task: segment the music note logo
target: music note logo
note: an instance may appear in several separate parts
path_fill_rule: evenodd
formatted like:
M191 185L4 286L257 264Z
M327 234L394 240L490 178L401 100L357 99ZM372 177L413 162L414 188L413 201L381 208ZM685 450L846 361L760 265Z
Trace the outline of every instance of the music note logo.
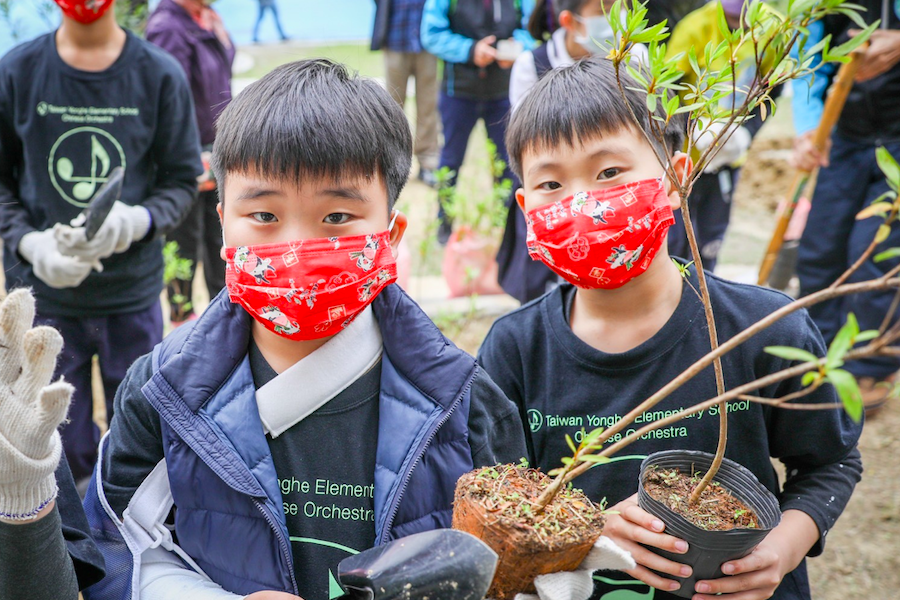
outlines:
M117 166L126 167L125 155L120 143L106 131L93 127L78 127L65 133L56 141L51 149L48 164L51 181L64 200L78 207L86 206L96 191L107 179L110 172Z

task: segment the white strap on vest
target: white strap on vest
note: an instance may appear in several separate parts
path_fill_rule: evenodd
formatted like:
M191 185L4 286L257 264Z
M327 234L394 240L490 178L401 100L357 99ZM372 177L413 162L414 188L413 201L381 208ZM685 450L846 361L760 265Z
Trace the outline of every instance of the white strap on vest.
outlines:
M154 468L137 489L131 499L120 520L109 505L102 487L102 468L95 469L96 484L98 497L107 515L117 526L133 557L133 568L131 592L131 600L140 600L140 584L141 556L146 550L161 547L177 555L192 569L208 578L204 572L186 552L173 542L171 533L165 525L165 520L174 504L169 483L165 459L162 459ZM99 445L97 465L102 465L105 436Z

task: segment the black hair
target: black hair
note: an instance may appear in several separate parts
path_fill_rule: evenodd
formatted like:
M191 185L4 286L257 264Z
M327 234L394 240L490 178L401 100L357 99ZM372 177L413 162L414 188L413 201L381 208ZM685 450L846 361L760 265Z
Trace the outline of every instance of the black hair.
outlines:
M578 15L589 0L536 0L535 4L528 22L527 29L535 40L546 40L559 26L559 16L562 12L567 10Z
M506 133L506 144L511 169L522 180L522 158L525 151L552 148L564 144L574 146L588 139L627 129L637 131L638 127L618 88L613 63L605 58L592 57L580 60L571 65L550 71L532 88L512 115ZM637 84L622 68L621 76L626 98L639 123L639 127L648 133L655 151L664 155L665 149L652 133L650 127L651 116L646 103L646 95L628 88L637 88ZM672 152L681 150L684 142L684 134L680 119L677 124L673 120L664 133L664 143ZM657 105L656 115L664 118L662 107Z
M278 67L242 91L219 116L211 165L217 181L223 186L228 172L255 172L262 176L297 183L309 178L358 176L368 178L379 173L387 189L388 207L392 208L409 175L412 151L412 139L408 122L402 109L378 83L351 72L343 65L323 58L292 62Z

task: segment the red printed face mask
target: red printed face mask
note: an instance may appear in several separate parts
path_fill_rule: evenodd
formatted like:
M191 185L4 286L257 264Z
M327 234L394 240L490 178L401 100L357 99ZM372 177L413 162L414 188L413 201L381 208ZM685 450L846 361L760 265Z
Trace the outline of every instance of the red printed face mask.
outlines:
M89 24L100 18L112 5L115 0L54 0L60 7L62 11L66 16L83 24Z
M650 179L592 192L580 192L569 198L529 211L526 218L528 232L527 247L532 259L544 262L549 268L574 285L588 289L616 289L646 271L664 241L666 231L675 221L665 189L660 179Z
M397 278L396 266L389 241L390 231L376 234L310 239L284 243L226 248L226 285L231 301L240 305L269 330L292 340L311 340L333 335L345 328L383 289Z

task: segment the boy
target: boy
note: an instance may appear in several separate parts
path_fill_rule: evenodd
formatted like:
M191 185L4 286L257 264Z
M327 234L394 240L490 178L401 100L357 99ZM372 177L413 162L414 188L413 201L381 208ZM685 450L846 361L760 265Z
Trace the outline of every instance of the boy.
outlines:
M87 592L86 599L119 598L133 586L154 598L208 597L227 598L269 590L302 596L306 600L327 600L340 592L334 576L337 563L348 555L409 533L449 526L455 479L475 466L517 460L526 452L519 413L469 356L452 345L393 281L397 275L393 258L407 219L392 208L406 180L411 162L412 136L402 110L376 82L350 75L344 67L323 59L285 64L244 90L220 116L213 157L216 180L221 183L227 286L198 320L182 327L134 365L116 397L117 412L84 506L107 563L131 565ZM175 547L162 523L169 511L168 493L175 505Z
M162 237L188 213L197 191L196 176L201 172L200 151L191 93L180 67L168 54L117 25L111 0L59 0L63 13L60 29L17 47L0 60L0 235L3 239L6 288L32 287L37 303L37 323L57 328L66 342L56 372L76 387L68 422L62 429L63 441L75 480L85 486L95 463L99 431L93 421L92 358L98 355L109 418L112 414L112 398L129 365L162 339L162 317L159 299L163 276ZM117 166L125 169L123 192L94 238L87 241L84 227L69 227Z
M666 250L666 232L679 199L620 96L611 62L592 58L547 74L513 114L507 135L512 166L524 181L516 199L530 221L529 251L570 282L497 321L481 348L479 361L520 409L530 426L530 460L544 470L557 467L568 451L563 434L611 424L709 351L709 341L693 269L685 282ZM718 593L741 600L810 598L803 557L820 553L826 536L848 500L862 469L856 442L861 429L840 411L783 411L744 402L729 404L731 426L727 456L748 468L782 500L783 522L746 558L725 564L723 571L733 577L697 582L695 600L709 600ZM639 543L684 553L686 544L662 532L662 524L637 507L634 498L641 458L651 452L673 448L714 451L718 432L718 417L705 413L637 440L617 462L593 469L575 482L597 501L604 497L622 514L611 518L604 532L631 553L639 565L628 574L657 589L654 599L666 599L679 584L666 575L687 576L690 568L658 557ZM788 363L765 353L763 347L773 345L799 346L821 357L826 352L819 334L807 315L801 311L783 319L723 358L726 385L733 387L786 367ZM725 340L789 301L783 294L707 276L720 339ZM710 367L652 410L670 412L716 395L714 375ZM651 118L642 95L629 89L637 85L628 78L623 81L629 104L646 132ZM799 378L758 392L761 396L780 397L800 388ZM617 582L604 577L595 598L619 586L633 590L638 581ZM810 402L836 402L836 393L825 385L808 396ZM787 467L787 478L781 491L769 457L779 457ZM691 167L687 156L677 152L672 163L679 177Z

